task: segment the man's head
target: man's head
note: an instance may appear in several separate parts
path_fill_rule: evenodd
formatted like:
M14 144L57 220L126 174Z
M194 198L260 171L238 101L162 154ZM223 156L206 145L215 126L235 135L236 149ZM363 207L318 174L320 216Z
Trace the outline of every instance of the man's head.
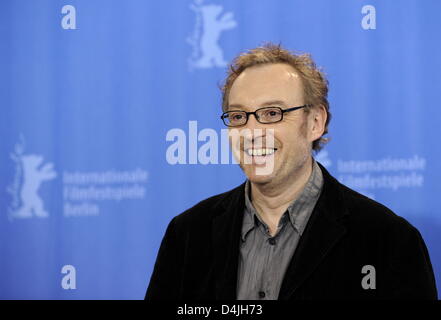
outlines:
M240 165L250 180L256 183L278 182L287 179L294 174L307 163L311 155L311 150L319 150L326 141L322 136L327 133L327 127L330 119L329 106L327 99L327 81L323 73L318 70L309 55L296 55L278 46L269 44L263 47L257 48L239 56L233 62L222 90L223 94L223 111L241 110L251 112L263 107L276 106L283 110L298 106L308 105L308 107L293 111L283 113L283 120L276 123L260 123L253 115L249 115L248 121L245 125L235 128L247 132L241 145L233 145L233 151L241 152ZM256 144L265 147L265 136L273 131L275 153L262 157L266 162L273 161L275 167L269 175L256 175L256 164L242 161L248 156L248 150L244 150L247 140L252 146Z

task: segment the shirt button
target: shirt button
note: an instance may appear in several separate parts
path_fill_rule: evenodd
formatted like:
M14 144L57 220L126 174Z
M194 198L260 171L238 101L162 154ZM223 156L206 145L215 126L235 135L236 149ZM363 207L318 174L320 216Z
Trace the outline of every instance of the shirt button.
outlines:
M265 292L261 291L259 291L259 296L260 298L264 298L265 296Z
M269 238L269 240L268 240L270 245L275 245L276 244L276 240L273 238Z

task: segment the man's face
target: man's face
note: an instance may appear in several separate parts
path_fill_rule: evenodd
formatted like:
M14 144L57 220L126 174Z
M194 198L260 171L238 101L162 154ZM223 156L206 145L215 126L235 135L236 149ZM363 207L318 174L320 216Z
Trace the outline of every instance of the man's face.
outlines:
M243 139L232 142L233 153L240 155L239 164L250 181L259 184L271 183L275 185L285 182L296 175L307 163L311 154L312 141L320 137L312 130L314 113L306 114L303 109L283 113L283 121L269 124L260 124L253 115L250 115L246 125L229 130L239 130L243 134ZM300 78L294 68L286 64L279 63L254 66L244 70L233 83L229 95L228 111L234 110L253 111L260 108L275 105L285 109L292 107L304 105L303 87ZM274 138L273 145L275 152L265 156L250 156L247 149L252 148L265 148L267 139L271 134ZM273 169L262 174L262 166L270 167Z

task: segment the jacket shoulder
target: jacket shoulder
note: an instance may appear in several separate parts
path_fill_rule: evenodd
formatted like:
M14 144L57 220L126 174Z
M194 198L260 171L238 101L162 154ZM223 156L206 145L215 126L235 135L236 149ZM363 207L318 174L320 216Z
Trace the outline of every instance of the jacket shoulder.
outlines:
M200 222L205 220L208 221L218 214L224 207L224 206L230 202L230 198L237 196L243 191L244 183L228 191L212 196L201 201L196 204L190 208L181 213L174 218L176 224L191 222Z
M413 232L418 231L408 221L394 212L386 206L342 184L340 184L343 196L348 210L353 220L357 220L357 224L359 224L365 228L374 231L382 231L386 232L392 229L399 230L402 232Z

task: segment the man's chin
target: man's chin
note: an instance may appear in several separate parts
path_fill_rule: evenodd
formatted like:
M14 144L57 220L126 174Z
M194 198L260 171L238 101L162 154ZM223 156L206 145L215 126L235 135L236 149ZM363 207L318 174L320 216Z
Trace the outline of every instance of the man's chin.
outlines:
M257 184L264 184L269 183L274 179L274 175L273 172L269 173L265 172L265 170L262 171L262 168L257 168L252 166L245 169L244 172L250 182Z

